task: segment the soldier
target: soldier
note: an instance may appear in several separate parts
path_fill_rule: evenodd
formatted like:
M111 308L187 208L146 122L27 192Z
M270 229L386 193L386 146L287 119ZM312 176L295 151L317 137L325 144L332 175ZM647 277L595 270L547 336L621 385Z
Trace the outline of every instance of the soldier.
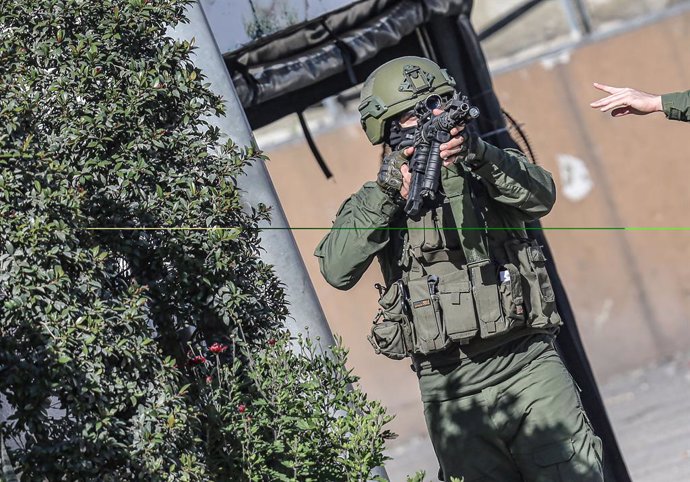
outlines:
M591 108L598 108L603 112L611 111L612 117L619 117L630 114L644 115L656 112L664 112L668 119L690 122L690 91L671 93L660 95L648 93L629 88L614 87L598 83L593 83L594 87L611 95L590 103Z
M549 172L528 162L520 151L496 148L464 128L452 129L453 138L441 146L442 188L436 201L411 218L404 211L410 180L407 162L414 150L407 141L413 138L417 121L413 107L430 95L449 96L454 93L454 80L433 61L416 57L402 57L382 65L367 78L361 93L360 113L362 126L372 144L385 143L389 154L384 157L375 182L369 182L344 202L337 213L333 228L315 249L323 276L333 286L344 291L355 285L376 256L386 283L379 300L382 309L369 337L376 351L397 360L409 356L418 378L428 431L440 464L439 478L464 477L465 482L486 481L514 482L523 481L602 481L602 448L581 405L577 388L553 345L560 322L540 246L527 238L523 223L548 214L555 200L555 187Z

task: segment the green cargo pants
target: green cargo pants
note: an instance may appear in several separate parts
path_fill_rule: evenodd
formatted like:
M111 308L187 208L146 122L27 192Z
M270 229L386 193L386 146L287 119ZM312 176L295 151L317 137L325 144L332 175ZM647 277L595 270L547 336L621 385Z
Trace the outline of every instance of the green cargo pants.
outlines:
M425 416L431 439L446 481L452 476L464 478L464 482L603 482L601 440L594 434L580 401L578 389L555 350L549 349L508 379L474 394L451 400L425 403Z

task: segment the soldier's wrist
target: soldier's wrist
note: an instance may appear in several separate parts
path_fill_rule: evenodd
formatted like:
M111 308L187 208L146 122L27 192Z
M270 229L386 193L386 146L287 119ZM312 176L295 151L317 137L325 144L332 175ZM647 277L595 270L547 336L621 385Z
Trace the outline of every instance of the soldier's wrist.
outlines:
M358 194L358 198L365 212L371 213L372 219L377 219L376 216L381 216L380 222L384 223L388 222L397 215L400 209L393 198L379 188L376 182L367 182L362 190Z
M399 192L400 186L396 187L389 184L381 183L377 180L376 183L377 187L387 196L392 200L394 200L397 193L399 196Z
M395 216L405 204L405 200L401 195L399 191L383 190L380 185L379 187L383 195L380 204L382 213L389 218L391 218Z
M478 168L486 162L485 155L487 148L487 144L478 136L469 136L470 140L467 153L463 160L466 165L472 169Z
M668 119L673 120L685 120L685 109L682 107L685 105L687 94L686 92L675 92L661 95L661 100L662 110Z

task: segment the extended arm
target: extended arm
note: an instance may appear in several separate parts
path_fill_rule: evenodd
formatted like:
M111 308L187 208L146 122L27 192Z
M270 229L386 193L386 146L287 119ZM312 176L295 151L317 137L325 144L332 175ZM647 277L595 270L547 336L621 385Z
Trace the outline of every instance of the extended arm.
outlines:
M615 87L597 83L593 83L594 87L609 94L608 96L595 101L589 104L592 108L596 108L603 112L611 111L612 117L619 117L631 114L644 115L662 111L662 103L661 96L625 87Z
M608 96L591 103L591 107L600 109L603 113L610 110L612 116L618 117L630 114L644 115L656 112L663 112L668 119L690 122L690 91L670 93L661 95L647 93L630 88L620 88L597 83L592 84L598 89L608 93Z

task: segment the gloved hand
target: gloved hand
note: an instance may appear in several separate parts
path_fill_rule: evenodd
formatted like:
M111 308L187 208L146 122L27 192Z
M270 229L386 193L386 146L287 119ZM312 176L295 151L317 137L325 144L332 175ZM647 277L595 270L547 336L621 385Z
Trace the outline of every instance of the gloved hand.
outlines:
M443 160L443 165L448 167L452 164L458 164L465 163L471 166L475 160L483 154L482 142L473 130L468 129L465 125L459 127L455 127L450 131L451 139L440 146L440 156Z
M456 159L457 163L463 162L471 168L477 166L485 150L483 142L475 132L466 128L459 134L463 139L460 151Z
M383 161L379 170L376 181L377 185L387 194L393 198L397 197L403 184L403 176L401 170L402 165L407 163L408 159L400 149L391 153L384 157Z

